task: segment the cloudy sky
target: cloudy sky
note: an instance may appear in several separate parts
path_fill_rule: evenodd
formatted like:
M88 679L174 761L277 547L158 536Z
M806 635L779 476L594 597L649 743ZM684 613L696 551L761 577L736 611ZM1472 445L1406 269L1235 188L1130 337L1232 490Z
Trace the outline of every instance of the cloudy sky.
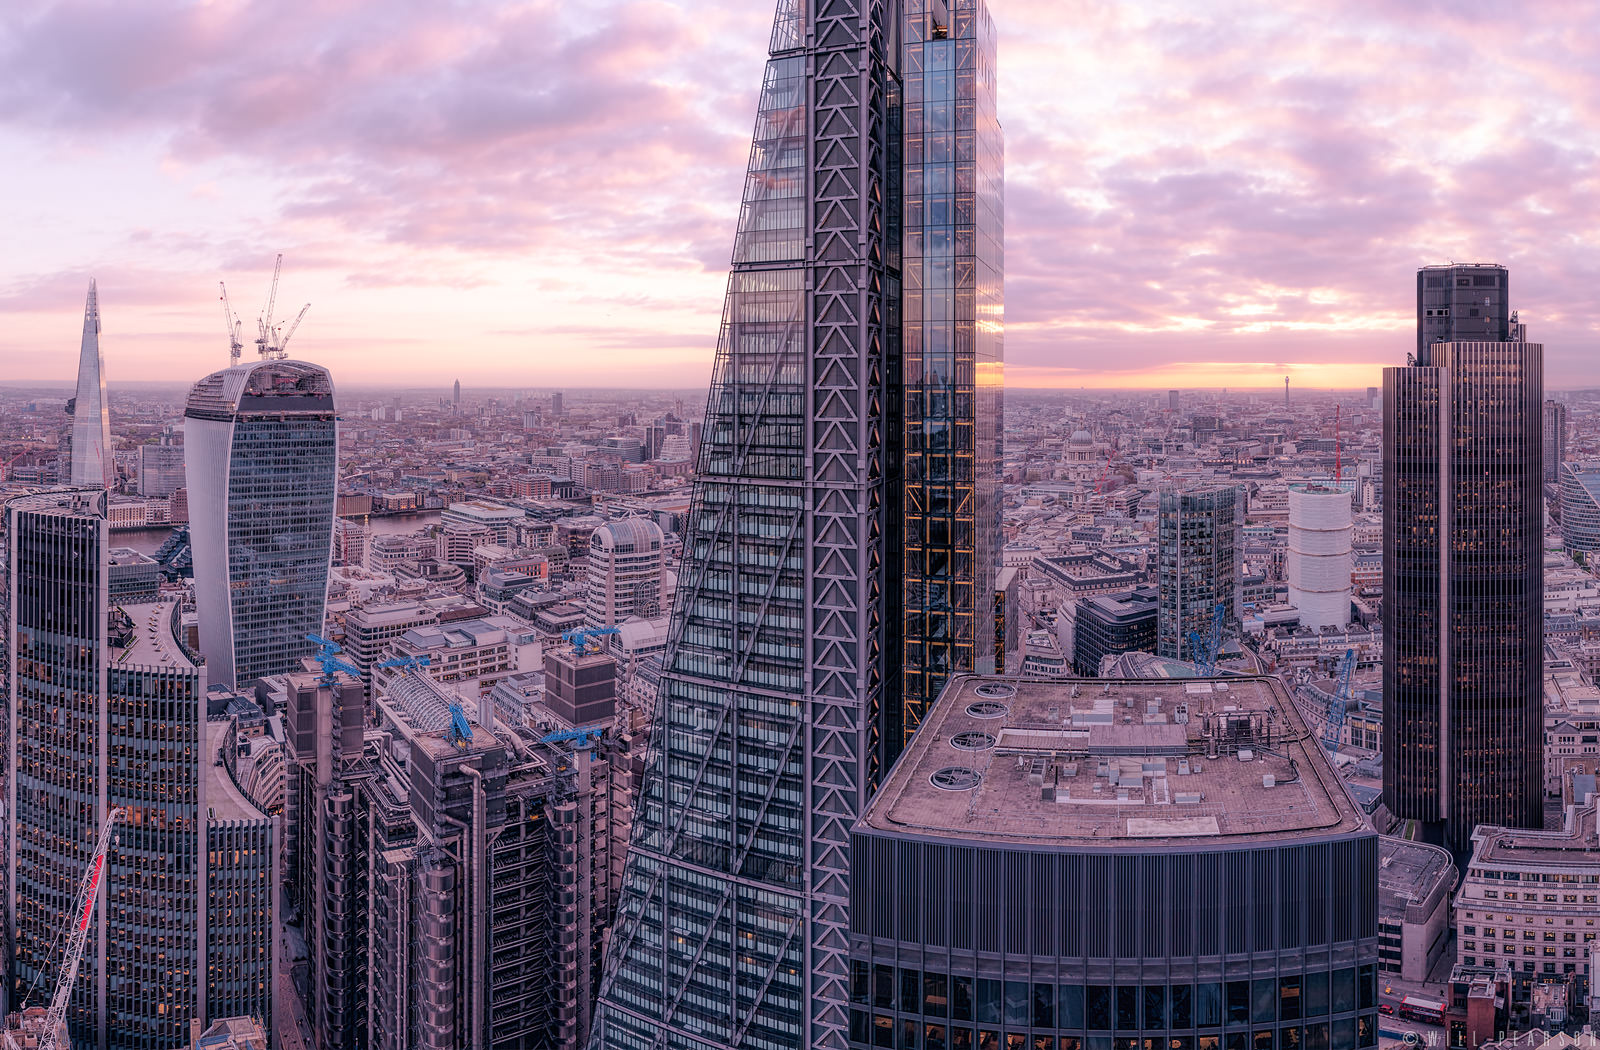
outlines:
M253 325L277 250L286 255L278 315L313 304L292 348L348 380L524 386L698 386L708 375L771 8L767 0L611 0L451 3L441 0L4 1L0 27L0 380L70 378L85 286L98 278L110 377L189 380L226 363L218 279L226 279L236 310ZM1403 357L1414 333L1414 268L1433 261L1497 261L1511 266L1513 302L1545 345L1552 387L1600 383L1600 0L1543 0L1510 8L1501 0L1172 0L990 0L1000 32L1001 112L1007 135L1007 384L1015 386L1255 386L1367 386Z

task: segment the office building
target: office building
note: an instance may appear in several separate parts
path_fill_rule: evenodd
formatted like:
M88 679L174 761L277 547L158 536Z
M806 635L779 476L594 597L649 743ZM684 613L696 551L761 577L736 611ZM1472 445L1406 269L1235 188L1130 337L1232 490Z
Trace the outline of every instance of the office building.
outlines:
M600 972L603 940L614 916L632 809L631 737L610 731L592 744L542 743L510 726L474 726L464 739L448 730L448 691L412 675L403 688L378 701L383 733L397 745L368 748L379 775L362 781L359 793L371 839L361 839L371 901L370 934L373 956L393 963L371 968L366 991L372 1050L449 1050L466 1045L498 1050L586 1046Z
M851 1047L1068 1047L1377 1047L1378 841L1276 678L1031 682L971 676L955 678L854 828L850 910Z
M114 483L115 473L109 422L109 406L106 393L104 359L99 342L101 327L95 282L91 280L86 302L75 396L67 407L71 415L70 484L75 487L110 489Z
M673 627L661 677L660 747L652 749L596 1023L596 1047L806 1047L840 1050L848 1043L849 830L869 792L948 673L991 666L997 543L1001 290L1001 151L994 107L994 29L983 4L905 6L880 0L814 5L782 0L774 22L688 523Z
M526 517L526 512L519 508L482 501L469 501L449 504L441 515L441 526L457 526L468 530L479 527L487 529L494 543L509 545L515 541L516 529Z
M1157 588L1141 587L1119 595L1095 595L1078 600L1074 620L1073 671L1084 678L1098 676L1104 657L1129 652L1154 652L1156 644L1159 597Z
M1536 827L1541 824L1542 736L1542 345L1524 342L1462 341L1424 344L1415 364L1385 369L1383 544L1384 802L1396 817L1421 821L1428 837L1461 855L1468 847L1477 823ZM1494 289L1504 285L1504 271L1439 277L1444 268L1427 268L1418 281L1453 280L1495 302ZM1418 331L1439 327L1423 314Z
M586 600L586 622L590 627L617 626L630 617L654 618L668 611L663 607L664 537L661 528L648 518L627 518L598 527L591 536L588 558L588 588Z
M1415 360L1421 364L1431 344L1442 342L1506 342L1512 337L1512 319L1509 308L1509 275L1505 267L1493 264L1449 264L1421 267L1417 274L1417 308L1418 322Z
M1542 428L1543 456L1542 481L1547 485L1558 483L1561 467L1566 459L1568 407L1562 402L1547 398L1543 406Z
M996 621L992 590L1001 565L1000 439L1003 344L1003 138L997 114L995 33L985 3L882 4L886 18L899 19L900 55L902 201L899 244L889 243L890 268L899 254L901 287L898 376L893 366L896 332L889 332L891 403L889 477L898 453L903 484L889 486L890 505L904 520L888 550L898 563L888 596L902 605L901 629L888 631L888 664L899 675L898 694L892 682L882 741L885 769L912 734L952 673L993 673Z
M185 485L184 448L180 445L161 444L139 446L139 494L146 497L167 498Z
M1595 551L1600 550L1600 467L1567 463L1561 466L1558 474L1560 522L1563 547L1568 553L1588 557Z
M1180 408L1180 391L1176 390L1168 390L1168 410L1173 413L1177 413Z
M1209 639L1216 605L1222 604L1224 624L1237 624L1242 539L1243 509L1240 489L1230 485L1164 485L1159 493L1157 578L1159 591L1157 655L1180 660L1192 659L1191 633Z
M174 601L112 601L106 495L97 488L16 498L6 506L11 585L8 636L13 658L8 687L12 741L8 757L6 883L12 895L6 918L11 955L7 984L13 1007L41 1004L25 995L48 996L58 973L65 927L102 824L114 807L128 814L105 861L101 895L67 1017L76 1045L129 1050L188 1046L190 1021L243 1013L270 1016L276 874L272 821L244 799L216 758L215 728L205 720L206 669L178 637L179 607Z
M356 795L359 780L375 775L363 751L366 710L361 682L338 671L329 676L303 671L288 675L284 722L285 749L284 884L288 901L297 909L300 930L308 946L306 1014L323 1050L357 1050L367 1045L367 867L361 850Z
M564 401L562 392L558 391L551 394L551 413L553 418L557 420L561 419L564 415Z
M1453 894L1459 874L1449 852L1440 847L1386 835L1380 839L1378 927L1379 933L1378 966L1380 973L1392 974L1408 982L1425 983L1449 946Z
M1289 603L1299 610L1301 626L1319 630L1327 626L1343 630L1350 622L1350 611L1353 535L1350 492L1340 488L1312 483L1289 486L1288 542L1285 563Z
M461 385L459 379L454 380L452 396L452 406L456 413L459 413L461 401Z
M306 635L322 633L331 557L337 484L337 438L333 384L326 369L302 362L266 359L217 372L201 380L190 392L185 411L186 471L201 647L211 681L232 686L299 669L299 660L313 649Z
M1505 967L1513 971L1513 989L1518 1000L1526 997L1532 985L1546 981L1573 980L1580 998L1591 991L1600 917L1600 885L1596 885L1595 850L1600 847L1600 831L1596 824L1596 803L1592 794L1587 801L1567 807L1561 829L1545 831L1483 824L1472 837L1470 859L1454 903L1457 959L1464 966Z

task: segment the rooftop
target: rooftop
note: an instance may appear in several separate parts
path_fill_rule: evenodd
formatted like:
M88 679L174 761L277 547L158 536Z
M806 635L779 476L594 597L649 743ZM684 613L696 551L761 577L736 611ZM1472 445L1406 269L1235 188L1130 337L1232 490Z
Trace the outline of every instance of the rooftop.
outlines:
M205 724L207 752L211 760L205 763L206 786L205 801L210 819L224 821L267 820L267 816L237 787L227 769L217 758L218 748L232 738L228 731L231 723L228 718L208 720Z
M174 603L167 600L135 604L124 604L119 607L131 619L133 627L128 644L117 652L115 660L116 665L138 667L169 667L190 671L196 666L174 636L172 630L172 614Z
M1124 840L1145 849L1251 843L1264 839L1319 839L1366 830L1366 822L1328 765L1325 755L1276 678L1026 680L962 676L952 679L858 825L859 830L1066 848Z
M1428 901L1437 892L1448 892L1454 888L1457 872L1450 854L1442 848L1424 843L1386 836L1380 837L1379 882L1379 915L1403 915L1410 905Z
M1470 865L1500 867L1532 866L1545 867L1580 867L1592 873L1600 862L1600 831L1597 827L1597 808L1600 802L1591 801L1586 804L1568 807L1563 828L1559 830L1528 830L1481 824L1473 834L1474 850Z

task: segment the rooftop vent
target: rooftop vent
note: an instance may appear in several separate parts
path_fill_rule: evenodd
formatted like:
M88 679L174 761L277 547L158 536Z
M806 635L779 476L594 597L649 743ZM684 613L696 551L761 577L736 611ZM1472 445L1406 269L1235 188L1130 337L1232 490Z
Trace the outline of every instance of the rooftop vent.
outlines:
M973 691L975 695L990 699L1006 699L1016 695L1016 688L1008 684L997 682L985 682L974 687Z
M966 731L954 735L951 739L951 744L957 749L969 751L981 751L994 747L997 738L987 733L979 731Z
M929 775L930 783L936 788L952 791L960 791L969 790L977 786L980 780L979 773L969 768L952 766L942 768Z
M966 709L967 714L973 717L986 719L1003 717L1008 711L1007 706L998 702L990 700L973 702Z

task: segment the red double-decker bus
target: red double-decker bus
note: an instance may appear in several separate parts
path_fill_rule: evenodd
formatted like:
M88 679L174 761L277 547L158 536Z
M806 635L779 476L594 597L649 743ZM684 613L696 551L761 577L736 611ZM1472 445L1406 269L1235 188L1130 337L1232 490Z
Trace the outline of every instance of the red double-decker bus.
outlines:
M1418 1022L1435 1025L1443 1025L1446 1003L1417 996L1405 996L1401 1001L1396 1011L1399 1017Z

